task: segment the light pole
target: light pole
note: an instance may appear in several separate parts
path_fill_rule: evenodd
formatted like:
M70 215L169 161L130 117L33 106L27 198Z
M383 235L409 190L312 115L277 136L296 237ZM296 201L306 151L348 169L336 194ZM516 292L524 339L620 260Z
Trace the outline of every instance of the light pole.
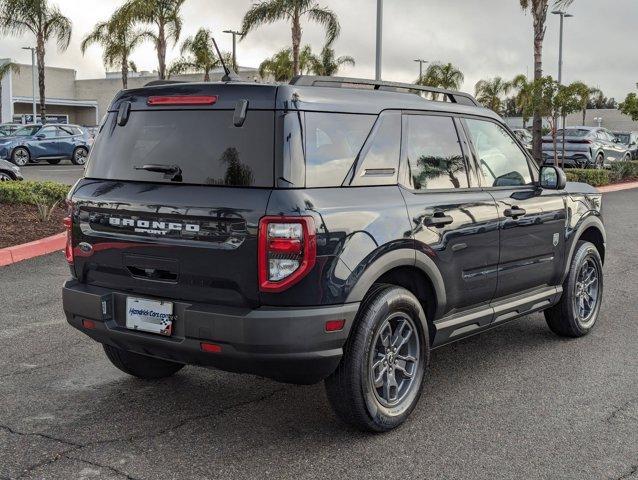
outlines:
M243 35L243 32L236 31L232 30L224 30L223 33L227 33L232 34L233 41L232 52L233 71L237 72L236 51L236 38L239 34L239 36Z
M419 59L415 59L414 61L419 63L419 74L418 81L420 81L422 77L423 73L423 64L428 62L427 60Z
M37 118L36 95L36 79L35 56L35 47L22 47L22 49L31 51L32 63L32 99L33 119L33 123L37 123Z
M570 18L574 16L563 11L552 11L552 14L559 15L560 17L560 25L559 48L559 53L558 76L558 83L562 85L562 77L563 55L563 38L564 22L564 18Z
M375 80L380 81L381 79L382 46L382 33L383 11L383 0L377 0L377 12L376 35L376 52L375 75Z

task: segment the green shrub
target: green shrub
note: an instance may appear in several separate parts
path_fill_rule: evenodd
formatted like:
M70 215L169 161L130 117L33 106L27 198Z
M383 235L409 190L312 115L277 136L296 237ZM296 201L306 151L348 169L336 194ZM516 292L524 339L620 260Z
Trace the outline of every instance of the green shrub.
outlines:
M15 204L29 204L37 206L41 222L49 219L52 211L55 207L64 201L70 188L69 186L50 181L44 182L24 181L26 182L0 182L0 203Z
M573 182L581 182L589 184L593 186L602 186L611 183L612 173L610 170L598 169L567 169L566 172L567 180Z
M622 181L633 180L638 179L638 161L619 161L611 164L612 180L617 182Z

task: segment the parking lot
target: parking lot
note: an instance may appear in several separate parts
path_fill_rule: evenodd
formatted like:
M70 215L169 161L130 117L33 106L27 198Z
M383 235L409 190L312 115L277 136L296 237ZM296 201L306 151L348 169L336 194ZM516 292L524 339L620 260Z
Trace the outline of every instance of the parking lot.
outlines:
M74 165L68 160L63 160L57 165L50 165L45 162L27 165L21 168L25 180L42 181L53 181L69 185L73 185L77 180L83 176L84 172L84 166Z
M60 285L69 273L61 252L0 269L0 301L3 323L0 330L0 478L61 479L303 478L572 479L638 479L638 272L637 214L638 189L606 194L603 202L608 234L604 306L597 327L590 335L578 340L564 340L550 333L539 313L434 352L425 393L416 411L403 427L384 435L361 434L341 425L330 411L322 385L303 387L279 384L263 379L189 367L167 380L152 383L131 378L112 367L98 345L66 324L61 308ZM26 175L46 166L24 168Z

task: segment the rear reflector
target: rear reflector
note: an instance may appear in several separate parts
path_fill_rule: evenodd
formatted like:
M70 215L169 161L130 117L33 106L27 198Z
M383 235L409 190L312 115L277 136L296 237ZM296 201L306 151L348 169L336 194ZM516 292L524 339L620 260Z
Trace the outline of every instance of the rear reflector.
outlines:
M86 329L95 329L96 327L96 325L94 321L86 319L85 319L83 320L82 321L82 327Z
M330 320L325 323L325 331L328 332L332 332L339 331L343 330L343 329L345 325L345 320Z
M220 345L209 343L204 343L203 341L200 345L201 350L208 353L217 353L221 352L222 348Z
M65 257L69 265L72 265L74 262L74 254L72 244L72 229L73 223L72 218L70 216L63 218L63 224L65 228L67 235L65 247Z
M148 106L180 105L211 105L216 103L218 99L218 96L195 96L186 95L182 96L150 96L147 101Z

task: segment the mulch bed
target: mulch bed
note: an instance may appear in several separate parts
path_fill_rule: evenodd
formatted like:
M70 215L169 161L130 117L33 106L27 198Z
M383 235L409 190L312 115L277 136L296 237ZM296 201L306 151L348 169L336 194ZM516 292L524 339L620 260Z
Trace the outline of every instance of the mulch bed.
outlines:
M63 232L64 228L62 222L66 212L65 208L57 207L52 213L50 220L46 222L41 222L38 218L37 207L33 205L18 204L18 205L0 203L0 248L17 245L40 239Z

